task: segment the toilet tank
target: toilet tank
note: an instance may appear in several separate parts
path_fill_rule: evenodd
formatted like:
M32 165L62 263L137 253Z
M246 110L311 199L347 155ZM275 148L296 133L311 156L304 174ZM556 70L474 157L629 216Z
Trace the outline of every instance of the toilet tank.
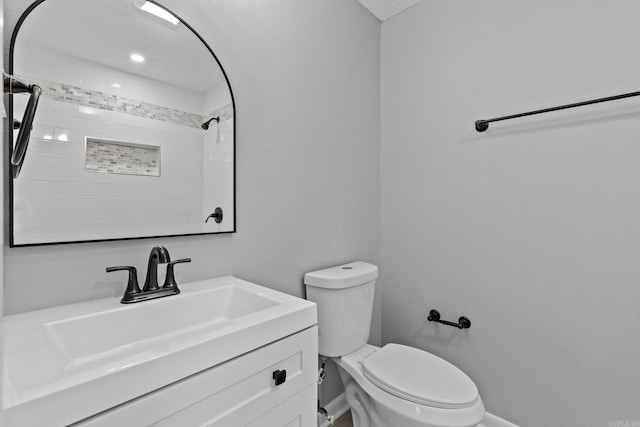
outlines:
M375 283L378 276L378 266L364 262L358 261L305 274L304 279L307 299L316 303L317 308L319 335L319 354L329 357L338 357L351 353L366 344L369 338L374 297Z

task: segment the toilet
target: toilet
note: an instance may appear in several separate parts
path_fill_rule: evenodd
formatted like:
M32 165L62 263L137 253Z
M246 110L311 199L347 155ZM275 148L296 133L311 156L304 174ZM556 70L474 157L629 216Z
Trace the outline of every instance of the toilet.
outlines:
M378 266L363 262L354 262L343 265L307 273L304 277L307 299L317 304L319 336L319 354L330 358L337 364L345 390L346 399L351 409L354 427L470 427L478 425L485 416L484 406L474 383L466 374L452 364L430 353L408 346L397 344L389 344L379 347L368 344L374 297L375 283L378 276Z

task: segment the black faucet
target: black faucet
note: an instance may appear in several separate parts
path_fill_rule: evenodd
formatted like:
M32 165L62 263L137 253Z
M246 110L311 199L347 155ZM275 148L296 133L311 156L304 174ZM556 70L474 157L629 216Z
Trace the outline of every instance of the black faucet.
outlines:
M154 246L151 251L149 257L147 274L143 290L140 290L137 280L137 272L135 267L127 266L108 267L105 271L110 272L124 270L129 272L128 284L121 303L126 304L139 302L162 297L179 294L180 290L174 276L174 265L180 263L191 262L190 258L181 259L172 261L166 248L162 246ZM168 263L165 281L162 288L158 287L157 274L157 268L159 263Z
M170 262L170 258L169 254L167 250L164 246L156 246L152 248L149 256L147 273L146 278L143 289L143 292L158 290L159 288L157 278L157 267L159 263L165 264Z

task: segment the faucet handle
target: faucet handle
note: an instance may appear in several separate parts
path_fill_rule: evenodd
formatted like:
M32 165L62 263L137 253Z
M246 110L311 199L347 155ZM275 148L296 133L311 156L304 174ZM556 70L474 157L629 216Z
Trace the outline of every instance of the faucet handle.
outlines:
M138 284L137 275L137 271L135 267L131 266L115 266L113 267L107 267L106 272L111 272L116 271L127 270L129 273L128 281L126 290L121 301L123 303L131 301L133 295L141 293L141 290Z
M180 259L172 261L168 264L166 271L166 275L164 285L163 283L163 288L172 288L178 293L180 292L174 276L174 265L180 263L184 263L191 262L191 258L183 258L185 259Z

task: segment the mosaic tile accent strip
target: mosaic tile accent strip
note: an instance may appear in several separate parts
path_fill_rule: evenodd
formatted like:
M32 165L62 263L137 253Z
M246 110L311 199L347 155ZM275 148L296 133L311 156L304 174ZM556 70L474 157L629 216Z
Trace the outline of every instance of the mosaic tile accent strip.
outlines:
M90 138L86 138L86 150L85 171L89 172L153 176L160 177L160 147L154 146L134 144Z
M54 100L110 111L118 112L140 117L152 119L200 129L202 123L210 118L204 116L146 102L71 85L16 75L16 77L28 84L38 84L42 89L42 96ZM219 115L224 120L233 117L233 106L229 104L211 113L215 116Z
M221 121L225 121L230 119L234 117L233 112L233 108L232 104L227 104L226 106L219 108L215 110L207 116L205 117L208 117L205 121L212 117L219 117Z

